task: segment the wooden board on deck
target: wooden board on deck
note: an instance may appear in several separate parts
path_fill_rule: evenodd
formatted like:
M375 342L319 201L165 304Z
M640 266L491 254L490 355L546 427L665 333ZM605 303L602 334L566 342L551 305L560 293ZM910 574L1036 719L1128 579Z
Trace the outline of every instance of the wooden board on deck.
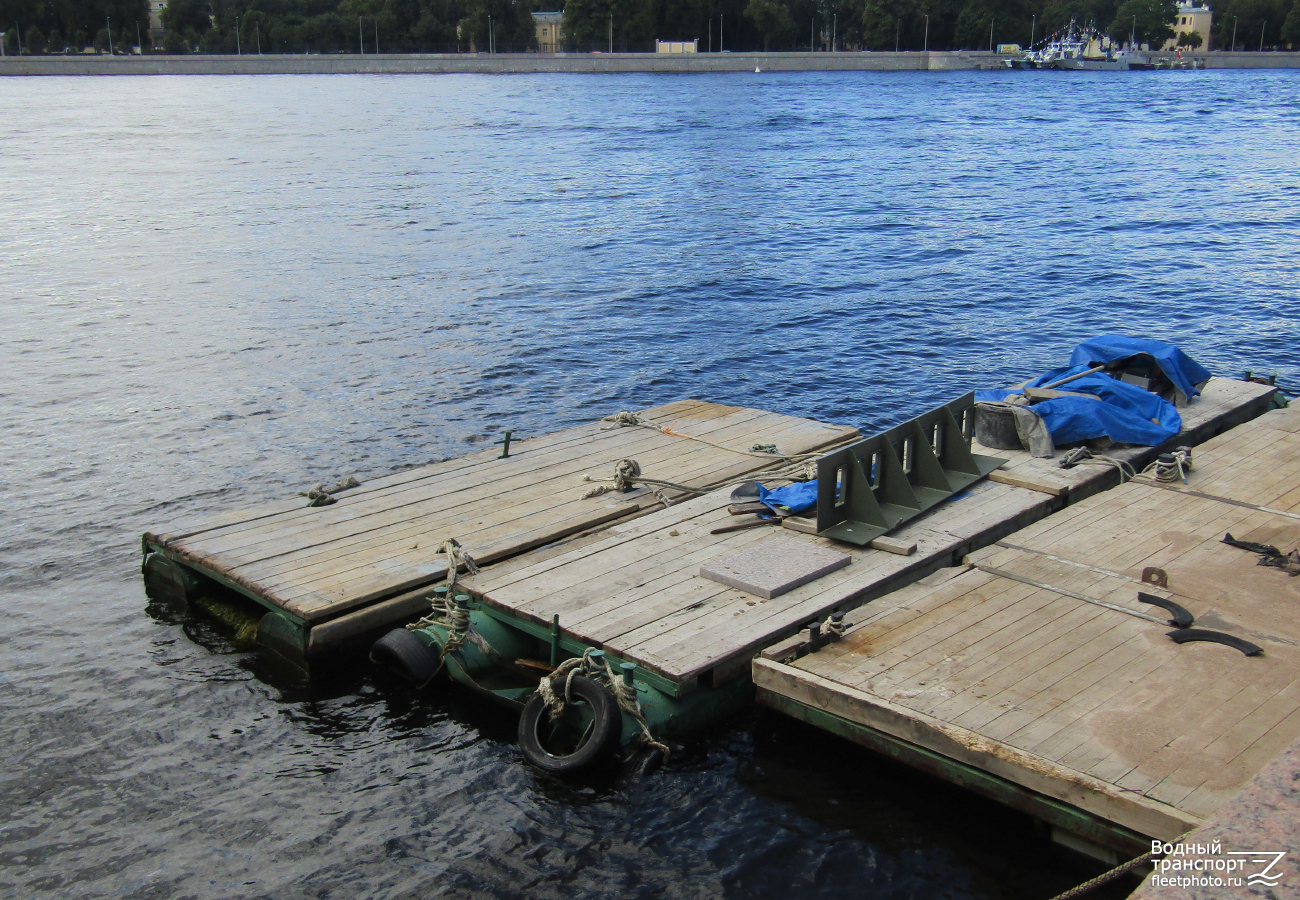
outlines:
M933 586L916 585L874 601L844 640L789 664L759 659L753 669L759 687L946 755L1149 836L1168 841L1204 820L1300 735L1300 580L1274 568L1256 566L1257 555L1220 543L1224 533L1289 549L1300 544L1300 519L1219 499L1145 484L1128 484L1078 503L968 557L975 568ZM1295 452L1271 452L1253 431L1292 436L1296 413L1286 411L1224 435L1195 455L1203 484L1233 494L1266 480L1251 496L1281 505L1299 483ZM1206 643L1174 644L1167 636L1172 627L1139 616L1168 616L1161 609L1136 601L1139 589L1171 598L1197 616L1196 626L1238 635L1265 648L1262 656L1248 657L1230 647ZM1139 584L1144 566L1159 566L1169 574L1168 591ZM1090 597L1141 615L1104 608L1071 595ZM1267 480L1277 470L1293 473L1289 479Z
M535 438L513 442L508 460L495 449L378 478L339 495L337 504L308 509L301 497L254 510L156 528L145 537L195 568L219 576L311 623L435 582L445 574L444 558L436 553L441 541L455 537L479 562L485 564L660 505L655 493L645 490L581 499L591 485L583 477L610 478L619 459L635 458L646 476L693 486L732 479L781 464L782 458L747 452L753 444L774 444L786 456L815 452L857 436L855 429L745 408L686 399L642 412L641 417L668 430L598 422Z

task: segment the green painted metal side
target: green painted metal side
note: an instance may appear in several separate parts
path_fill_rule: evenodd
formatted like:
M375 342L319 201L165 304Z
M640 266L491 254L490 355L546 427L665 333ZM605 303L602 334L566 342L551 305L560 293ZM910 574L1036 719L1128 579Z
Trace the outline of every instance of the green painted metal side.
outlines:
M471 609L485 614L509 626L550 644L553 638L551 627L515 616L505 611L490 607L474 599L471 603ZM637 678L670 697L680 697L689 692L683 685L638 666ZM560 633L558 640L560 650L572 656L581 656L592 646ZM616 668L623 660L606 650L606 656Z
M519 628L520 620L498 614L471 601L470 625L478 639L465 641L458 649L444 656L444 665L450 678L503 704L518 708L533 696L541 676L535 673L521 679L513 661L520 659L537 659L551 644L551 630L531 623L527 630ZM717 687L700 688L677 697L659 688L657 682L672 684L634 665L631 675L644 720L656 739L684 737L708 727L747 707L753 700L753 683L747 676ZM627 758L641 746L642 731L634 718L623 712L622 753ZM448 640L448 626L435 622L412 631L421 640L442 650ZM566 658L581 656L590 648L580 642L564 638L562 649ZM605 654L610 666L618 672L621 660Z
M307 668L307 655L310 627L305 621L282 610L234 582L219 575L190 565L177 554L163 547L147 542L143 546L146 562L150 554L156 553L188 576L187 581L195 578L215 582L253 601L269 612L261 617L256 630L256 641L300 668Z
M146 543L145 548L146 555L150 552L158 553L172 562L215 582L250 599L270 611L279 613L303 623L305 628L305 621L293 617L265 599L243 586L217 573L193 566L178 554L168 548L151 543Z
M1091 842L1134 856L1149 851L1151 843L1150 839L1072 806L1020 786L1000 777L873 729L760 688L757 695L760 703L826 731L848 739L882 755L1003 804L1049 824L1080 836Z

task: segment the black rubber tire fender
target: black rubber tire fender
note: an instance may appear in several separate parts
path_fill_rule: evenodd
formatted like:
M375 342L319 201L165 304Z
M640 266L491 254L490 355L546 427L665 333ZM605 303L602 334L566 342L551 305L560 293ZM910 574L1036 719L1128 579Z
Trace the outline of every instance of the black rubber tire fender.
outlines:
M370 659L372 663L419 687L426 686L439 671L442 653L438 647L427 644L404 627L392 630L375 642L370 652Z
M612 695L604 687L585 677L575 676L570 686L570 695L580 699L591 707L594 719L591 734L587 741L571 755L559 756L550 753L542 744L538 731L548 723L545 703L539 694L534 694L526 704L519 721L518 738L521 749L528 762L541 770L558 775L576 774L602 762L612 755L622 733L622 716ZM564 691L564 679L556 679L553 685L557 693Z

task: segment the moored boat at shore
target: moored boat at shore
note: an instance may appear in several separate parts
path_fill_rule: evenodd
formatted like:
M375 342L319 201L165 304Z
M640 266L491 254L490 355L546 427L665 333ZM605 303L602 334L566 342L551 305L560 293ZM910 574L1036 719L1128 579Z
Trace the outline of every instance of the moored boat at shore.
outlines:
M1124 71L1134 69L1150 69L1155 67L1148 56L1129 47L1121 48L1109 37L1093 27L1080 28L1074 19L1063 31L1050 36L1018 57L1004 57L1003 66L1014 69L1050 69L1084 71Z

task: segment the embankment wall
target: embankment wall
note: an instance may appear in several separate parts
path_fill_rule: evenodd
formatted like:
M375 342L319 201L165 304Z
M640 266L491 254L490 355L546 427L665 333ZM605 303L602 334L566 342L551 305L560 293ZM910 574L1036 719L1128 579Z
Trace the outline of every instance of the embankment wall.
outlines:
M89 55L0 58L0 75L20 76L65 75L392 74L436 74L459 73L492 74L535 73L676 73L778 71L891 71L914 70L946 71L1002 68L1001 55L980 51L924 52L730 53L683 55L635 54L397 54L264 55L117 56ZM1300 68L1300 52L1212 52L1193 55L1209 68Z

